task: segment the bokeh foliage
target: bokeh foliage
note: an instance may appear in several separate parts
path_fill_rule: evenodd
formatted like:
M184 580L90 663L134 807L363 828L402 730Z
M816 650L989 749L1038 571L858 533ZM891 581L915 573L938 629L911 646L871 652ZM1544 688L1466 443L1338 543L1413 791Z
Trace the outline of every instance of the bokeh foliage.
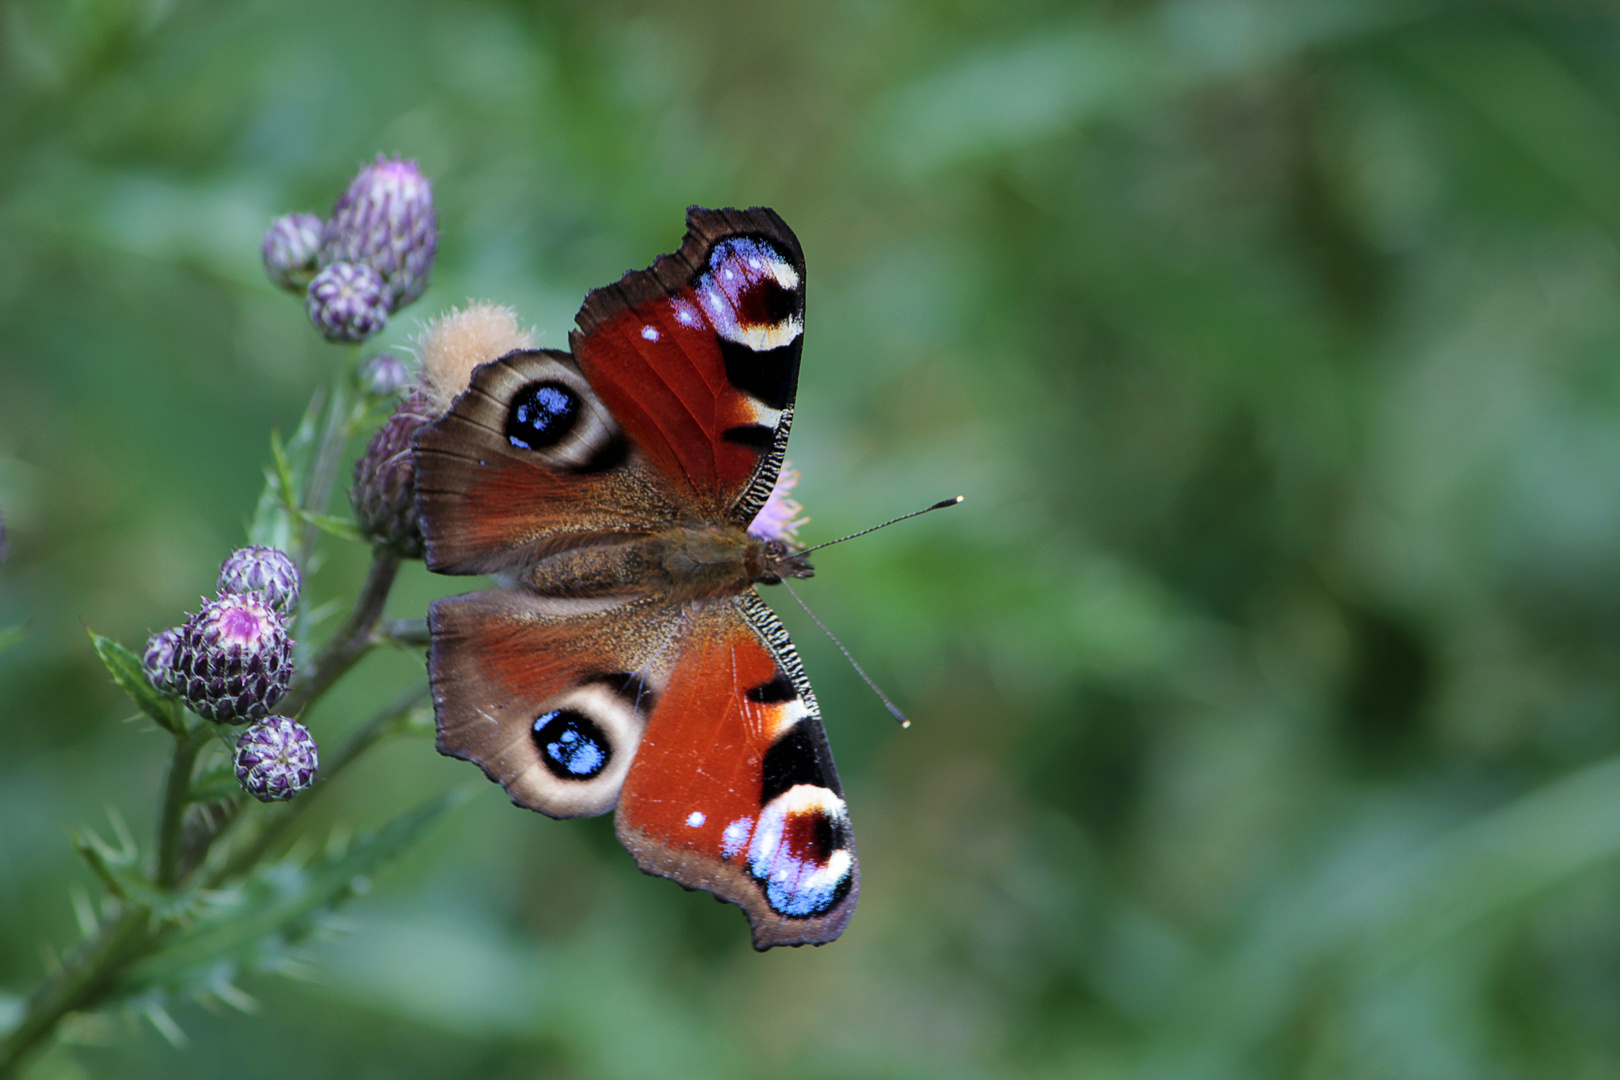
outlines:
M348 929L305 950L317 981L254 980L258 1016L176 1010L189 1050L113 1018L85 1018L29 1076L416 1076L1607 1077L1620 1064L1620 134L1620 17L1609 4L1245 0L745 3L178 3L165 0L16 0L0 20L0 497L12 553L0 570L0 627L28 619L27 639L0 655L0 991L0 1019L76 933L69 891L91 887L64 836L115 807L131 822L150 821L165 746L131 724L79 621L134 646L194 605L251 514L271 426L288 431L333 358L257 267L257 237L275 212L325 209L358 162L381 150L417 158L435 182L444 236L434 286L412 314L479 297L509 303L558 345L584 292L675 246L685 205L771 204L800 234L810 271L809 319L794 452L814 541L961 491L966 506L823 554L805 596L917 721L900 734L833 649L787 604L845 776L864 863L862 907L838 944L754 956L739 913L638 873L603 820L557 824L523 812L423 741L397 744L332 791L314 831L371 827L431 791L475 780L478 796L415 857L348 909ZM310 723L328 741L421 674L416 656L378 655ZM356 546L314 576L313 602L353 595L366 559ZM396 618L462 586L415 568L394 596Z

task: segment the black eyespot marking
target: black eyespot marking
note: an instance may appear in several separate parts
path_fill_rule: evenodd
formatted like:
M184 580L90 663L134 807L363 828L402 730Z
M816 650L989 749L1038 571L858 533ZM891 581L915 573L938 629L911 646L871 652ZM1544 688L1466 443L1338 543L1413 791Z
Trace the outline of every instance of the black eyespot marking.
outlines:
M781 735L766 752L763 763L761 806L767 805L784 792L801 784L823 787L841 796L842 792L830 760L822 761L822 747L814 736L811 723L799 722Z
M572 431L578 421L581 402L574 390L558 381L541 381L526 385L515 394L506 420L505 433L511 444L523 449L540 450L555 445Z
M747 691L746 697L752 702L766 704L775 704L795 699L799 696L798 691L786 673L778 670L774 677L768 682Z
M799 314L799 297L796 291L786 289L773 279L764 279L754 283L738 297L738 321L744 325L753 326L779 326Z
M640 709L644 705L650 707L653 697L653 691L648 686L644 675L626 672L605 672L594 676L585 681L602 684L610 689L627 704Z
M802 335L787 344L771 350L757 351L745 344L721 338L719 342L728 381L773 410L785 409L795 395Z
M846 832L842 822L823 812L819 812L814 815L814 821L812 827L813 843L819 862L826 863L836 851L848 847Z
M560 780L588 780L597 776L606 768L612 757L610 742L600 727L586 715L570 708L545 712L534 721L532 737L548 770Z
M726 429L721 436L725 441L748 447L762 453L769 451L775 444L776 430L761 424L750 424L737 426Z
M584 473L603 473L619 467L628 459L630 452L630 443L620 432L615 432L591 452L591 456L576 471Z

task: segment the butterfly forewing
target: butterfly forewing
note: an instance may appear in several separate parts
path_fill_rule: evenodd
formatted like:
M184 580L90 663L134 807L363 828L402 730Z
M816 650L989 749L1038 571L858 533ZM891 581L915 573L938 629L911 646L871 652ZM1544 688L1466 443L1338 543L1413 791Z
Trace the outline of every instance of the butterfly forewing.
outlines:
M644 533L669 525L680 516L673 490L626 438L568 353L541 350L517 352L475 369L470 387L458 397L449 413L418 433L415 443L416 483L428 567L440 573L476 574L529 565L547 555L608 537ZM535 413L551 422L545 427L534 420Z
M688 233L680 251L587 296L572 345L589 380L631 439L680 487L689 506L703 519L747 526L766 498L779 470L792 419L802 344L805 287L804 260L795 236L774 212L766 209L709 211L695 208L688 212Z

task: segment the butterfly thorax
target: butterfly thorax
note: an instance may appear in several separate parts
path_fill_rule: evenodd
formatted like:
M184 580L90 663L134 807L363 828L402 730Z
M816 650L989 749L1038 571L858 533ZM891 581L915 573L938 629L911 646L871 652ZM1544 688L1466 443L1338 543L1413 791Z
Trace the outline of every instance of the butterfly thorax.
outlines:
M812 577L813 569L805 558L791 553L782 541L757 538L732 525L700 524L670 528L657 533L563 551L540 562L522 577L523 583L543 595L574 598L654 594L675 603L721 599L741 593L756 584L775 584L788 577Z

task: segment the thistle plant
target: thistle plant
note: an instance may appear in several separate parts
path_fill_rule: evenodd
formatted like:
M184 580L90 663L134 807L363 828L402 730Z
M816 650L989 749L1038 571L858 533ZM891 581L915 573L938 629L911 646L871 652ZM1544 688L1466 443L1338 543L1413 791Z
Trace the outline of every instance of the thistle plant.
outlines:
M175 625L152 634L140 655L92 631L92 646L141 715L172 739L151 841L139 841L116 819L114 841L84 830L73 841L104 889L99 901L77 905L84 938L34 989L8 1030L0 1029L0 1077L8 1075L74 1014L121 1008L143 1015L173 1040L183 1037L165 1005L186 996L251 1007L253 1003L234 983L241 974L286 966L286 945L303 939L370 874L402 852L460 798L456 793L405 811L379 829L306 860L287 853L294 827L314 797L385 737L433 729L424 679L381 707L329 753L318 748L324 718L310 719L314 705L367 653L384 644L416 649L427 640L422 620L383 621L384 607L402 560L421 556L409 454L411 433L432 415L403 363L386 353L364 360L361 348L393 315L423 294L438 240L430 185L412 162L379 158L359 172L325 221L311 214L286 214L269 225L260 254L271 282L303 298L312 325L329 341L344 343L329 384L316 392L297 430L287 440L273 434L266 480L245 545L224 559L213 595ZM301 603L305 573L329 543L366 543L372 551L371 568L342 625L327 633ZM374 428L371 445L355 467L355 525L327 513L350 438ZM318 640L318 646L299 651L294 638Z

